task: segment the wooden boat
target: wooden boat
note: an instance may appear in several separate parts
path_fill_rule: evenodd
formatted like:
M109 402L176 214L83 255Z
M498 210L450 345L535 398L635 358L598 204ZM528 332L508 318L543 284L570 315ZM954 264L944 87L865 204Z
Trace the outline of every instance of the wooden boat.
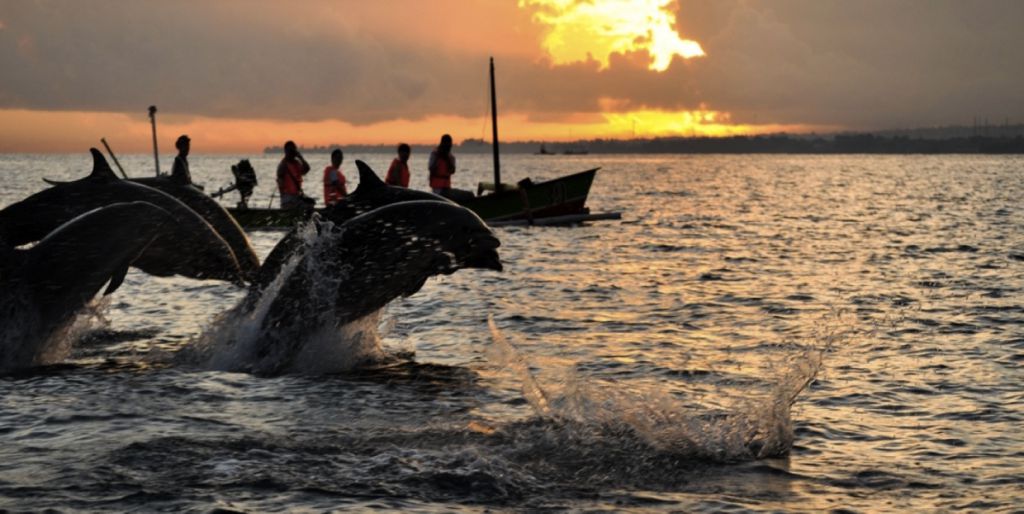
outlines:
M494 172L494 181L490 183L481 183L475 195L471 191L453 190L450 198L473 211L487 222L497 225L524 224L569 224L598 219L619 219L619 213L607 213L591 215L585 204L595 175L599 167L541 182L534 182L529 179L522 180L515 184L501 183L493 57L490 61L490 89L491 99ZM245 208L239 207L228 209L241 225L247 229L286 228L305 218L308 214L301 209L287 211L278 209ZM546 219L552 223L540 222Z
M538 183L523 181L513 186L506 185L498 191L464 200L460 199L459 203L472 210L487 222L520 219L530 219L588 213L585 203L592 183L598 169L596 168ZM492 184L484 184L484 189L490 189Z
M457 202L473 211L487 222L497 225L513 220L524 220L526 225L543 218L558 217L566 224L588 220L589 211L585 204L592 183L598 169L597 168L537 183L523 181L516 185L502 185L500 191L478 196L468 192L468 196L454 198ZM241 226L249 230L262 229L288 228L306 218L307 214L301 209L286 210L277 208L229 207L228 210ZM482 189L494 190L493 183L482 184ZM609 219L604 217L590 219Z
M283 229L291 227L309 217L302 209L292 209L288 210L276 208L228 207L228 211L237 221L243 227L248 230L269 229Z
M489 69L492 130L492 146L494 166L494 184L480 184L477 197L454 199L476 213L487 222L500 222L514 220L532 220L549 217L584 216L589 215L589 209L585 205L597 168L541 182L533 182L529 179L521 180L516 185L503 184L501 180L498 136L494 61L491 57ZM493 191L488 194L479 194L486 190Z

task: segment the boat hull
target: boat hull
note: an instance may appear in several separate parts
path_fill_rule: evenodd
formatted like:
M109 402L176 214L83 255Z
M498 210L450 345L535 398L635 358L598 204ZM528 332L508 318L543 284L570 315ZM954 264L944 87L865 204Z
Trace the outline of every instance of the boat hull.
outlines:
M476 213L485 221L500 221L550 217L584 213L586 209L585 205L597 168L511 190L506 190L487 195L478 196L460 203Z
M597 168L542 182L534 183L509 190L505 190L490 194L472 197L459 203L473 211L486 221L528 220L588 213L586 202ZM290 210L259 208L227 208L239 224L249 230L270 229L286 229L307 218L306 212L300 209Z

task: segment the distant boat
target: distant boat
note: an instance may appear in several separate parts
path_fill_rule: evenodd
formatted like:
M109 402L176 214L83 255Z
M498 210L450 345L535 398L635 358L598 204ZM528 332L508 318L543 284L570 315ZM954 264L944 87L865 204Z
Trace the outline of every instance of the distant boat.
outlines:
M542 143L539 150L536 154L539 155L555 155L555 153L548 150L547 150L546 146Z

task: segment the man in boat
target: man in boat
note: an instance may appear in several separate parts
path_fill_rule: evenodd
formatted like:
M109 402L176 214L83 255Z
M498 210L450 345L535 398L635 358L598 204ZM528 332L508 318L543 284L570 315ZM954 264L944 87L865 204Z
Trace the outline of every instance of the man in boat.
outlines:
M284 146L284 156L277 169L277 181L281 198L281 205L283 209L304 208L310 208L315 203L314 199L308 197L303 193L302 186L303 176L310 171L310 166L299 152L296 145L293 141L287 141Z
M183 134L176 140L175 144L178 154L174 160L170 177L172 181L181 185L190 185L192 182L187 158L190 151L190 138Z
M408 165L408 160L411 154L411 149L408 144L402 143L397 147L398 156L393 161L387 173L385 183L389 185L408 188L410 176Z
M454 156L451 152L452 146L452 137L448 134L444 134L441 138L440 143L436 149L431 152L428 163L429 175L429 184L433 193L443 196L448 197L451 189L451 176L456 172L456 160Z
M341 164L343 161L343 152L339 149L334 149L331 154L331 165L325 167L323 175L324 201L325 205L329 206L338 203L347 195L346 180L341 168Z

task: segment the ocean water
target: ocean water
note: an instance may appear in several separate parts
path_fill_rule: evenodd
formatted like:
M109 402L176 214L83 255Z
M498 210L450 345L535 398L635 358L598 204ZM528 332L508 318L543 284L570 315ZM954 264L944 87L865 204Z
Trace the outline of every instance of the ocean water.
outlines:
M1024 158L980 156L554 156L512 155L503 159L503 177L543 179L600 165L589 203L592 211L622 211L623 220L568 228L499 228L504 273L470 270L431 279L420 292L337 332L306 341L304 365L294 373L270 378L225 371L232 366L186 358L190 348L216 337L242 292L228 284L130 274L120 290L90 306L66 337L71 349L45 367L0 377L0 509L19 511L321 511L355 509L435 512L493 510L885 512L952 510L1018 512L1024 502L1024 369ZM46 187L40 178L68 179L86 175L92 164L86 152L78 155L0 155L0 207ZM229 166L242 156L194 155L193 177L213 190L230 182ZM489 155L461 155L456 186L470 188L490 173ZM253 161L261 181L253 205L271 202L275 157L256 156ZM383 172L391 155L346 155L345 169L354 188L354 157ZM142 154L121 158L131 175L152 174L152 161ZM255 232L251 239L261 257L271 250L282 232ZM425 155L413 155L414 187L425 188ZM310 193L328 156L311 155Z

